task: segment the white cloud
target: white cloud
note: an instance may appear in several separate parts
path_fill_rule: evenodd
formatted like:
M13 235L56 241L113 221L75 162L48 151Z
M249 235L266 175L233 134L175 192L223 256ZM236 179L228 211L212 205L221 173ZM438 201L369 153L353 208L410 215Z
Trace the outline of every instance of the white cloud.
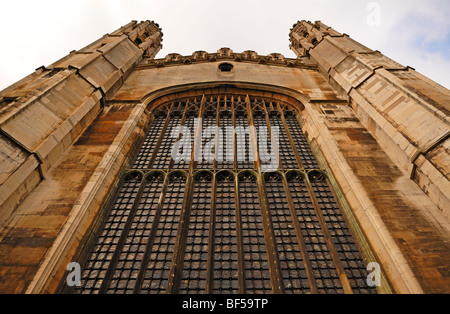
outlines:
M374 1L348 0L279 0L275 2L268 0L194 0L190 1L180 0L75 0L37 0L0 1L0 10L3 14L0 20L0 34L2 41L0 52L0 90L32 72L37 67L50 64L66 55L72 50L78 50L105 34L111 32L132 20L153 20L159 23L164 33L163 49L158 57L174 52L189 54L197 50L215 51L225 46L239 52L250 49L262 54L278 52L288 57L295 57L289 49L289 30L297 20L319 20L341 32L345 33L369 47L381 51L399 63L409 65L445 86L450 88L450 80L444 72L450 68L450 60L439 51L427 51L426 46L418 47L416 38L419 34L428 42L444 40L446 35L450 33L450 2L446 0L375 1L381 5L381 27L370 27L367 23L367 3Z

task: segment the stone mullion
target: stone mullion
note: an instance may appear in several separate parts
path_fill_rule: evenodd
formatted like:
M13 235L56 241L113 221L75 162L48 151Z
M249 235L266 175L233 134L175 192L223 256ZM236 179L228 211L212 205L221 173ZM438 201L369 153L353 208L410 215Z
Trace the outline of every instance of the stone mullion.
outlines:
M235 194L235 206L236 210L235 214L236 220L236 233L237 241L238 263L238 274L239 290L239 294L245 294L246 289L245 276L245 266L244 262L245 262L243 245L242 232L242 223L240 205L239 181L238 175L234 172Z
M206 98L203 94L197 116L198 120L195 129L193 148L191 154L191 158L189 166L189 170L187 178L185 194L184 193L182 208L180 216L180 220L178 228L177 239L175 243L174 252L169 277L167 292L170 293L178 293L180 286L180 282L183 269L187 236L190 220L190 215L194 186L194 170L197 164L196 159L198 151L198 145L202 145L201 137L202 127L201 119L203 114L204 105ZM188 105L186 105L185 112L182 122L183 126L186 119L186 113L188 110Z
M232 139L233 137L234 156L233 169L238 169L237 154L237 141L235 129L236 127L235 111L234 96L233 98L232 96L231 101L232 120L233 134ZM227 99L228 98L224 99L227 100Z
M269 208L265 186L262 177L261 167L257 142L257 138L255 131L252 110L252 105L249 97L247 94L246 100L247 104L248 118L250 130L250 137L252 148L252 154L258 158L254 161L257 174L257 184L261 209L261 214L263 222L263 228L267 254L270 273L270 277L272 286L272 291L277 294L284 293L281 275L280 264L276 247L273 228L270 216Z
M139 294L141 291L144 278L147 267L150 260L150 256L152 252L152 248L158 228L159 223L163 205L166 194L167 188L169 184L169 177L167 174L164 179L163 185L160 197L158 204L156 208L156 213L150 230L150 234L144 254L140 270L137 277L136 282L134 289L134 294Z
M111 280L114 274L115 267L117 266L117 262L123 250L124 245L134 219L137 209L139 203L147 180L143 178L140 185L135 199L121 234L110 262L99 290L99 294L105 294L111 282Z
M206 294L213 294L214 268L214 261L215 239L216 212L216 174L212 175L212 180L211 200L209 229L208 250L207 265L206 288Z
M277 108L280 113L281 117L282 123L284 127L290 143L291 144L291 148L296 158L298 165L300 169L304 169L304 167L300 157L300 155L297 149L291 133L290 134L290 130L286 122L284 115L284 113L279 104L277 104Z
M171 108L168 110L166 120L164 123L164 125L160 133L158 140L156 144L153 152L147 167L150 170L153 165L154 161L160 148L161 143L166 133L166 130L168 125L171 118L171 116L170 115L174 106L174 105L172 102Z
M218 155L219 148L218 150L219 140L219 130L220 112L220 96L217 96L216 115L216 124L215 143L214 153L215 157L213 163L213 169L217 169L218 167L218 163L217 159ZM225 131L221 130L220 131L221 133L222 131L222 136L224 136L223 132ZM223 140L221 144L223 145L224 141Z
M286 198L293 223L293 226L297 237L297 241L298 241L303 263L305 267L308 280L310 286L310 290L312 294L318 294L318 291L313 270L309 257L306 245L299 222L299 218L296 213L292 198L287 181L285 174L283 172L282 177L282 181L286 196Z
M275 145L271 145L270 149L271 151L272 156L273 155L272 146L276 147L276 155L278 159L278 169L280 169L282 168L282 164L280 156L280 144L279 139L277 139L273 138L272 127L270 121L269 113L268 112L267 107L263 101L264 114L266 122L268 129L270 142L271 144L275 143Z
M341 282L345 294L353 294L351 286L337 251L323 215L319 204L316 197L307 173L305 176L305 180L309 195L315 210L315 212L322 230L335 266Z
M185 106L182 118L179 124L184 126L186 119L186 114L188 111L189 105L189 101L186 101L186 106ZM174 165L174 161L172 157L171 159L168 168L172 170ZM176 140L174 143L178 142L181 138L181 134ZM167 135L170 136L170 134Z
M257 136L253 118L252 109L252 105L250 101L248 94L246 97L247 117L249 128L249 136L250 142L249 149L251 149L252 155L253 156L250 156L253 160L255 170L256 169L260 169L260 161L258 147Z
M189 170L189 175L193 174L194 169L196 169L198 165L198 163L197 159L203 156L198 156L199 153L203 153L202 150L202 141L203 121L203 117L204 105L206 101L206 99L205 95L203 95L201 101L199 110L197 118L198 118L197 124L195 129L193 147L191 154L191 158Z
M190 220L190 211L192 203L192 199L194 187L195 182L193 177L190 172L187 177L186 188L183 198L183 202L180 217L180 221L178 226L177 237L175 243L173 255L168 279L167 294L177 294L179 290L181 277L183 269L188 229Z

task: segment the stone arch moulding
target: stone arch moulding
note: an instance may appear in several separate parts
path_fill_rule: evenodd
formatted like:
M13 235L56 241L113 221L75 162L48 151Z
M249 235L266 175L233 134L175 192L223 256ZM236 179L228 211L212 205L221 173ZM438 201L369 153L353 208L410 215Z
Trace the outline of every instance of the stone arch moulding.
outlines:
M299 112L305 110L305 106L310 106L309 98L300 92L290 89L282 87L264 84L241 82L207 82L174 86L154 91L146 95L136 107L132 116L146 115L147 122L155 108L164 102L173 98L195 96L206 92L211 94L225 92L239 92L243 95L248 95L272 98L278 98L283 101L292 102L293 108L296 104ZM71 225L66 228L71 230L69 232L60 234L54 243L60 244L58 248L51 248L45 260L34 278L32 283L28 288L28 292L38 292L51 291L47 287L56 285L54 281L61 277L67 262L77 256L67 256L78 247L82 247L83 239L74 239L80 236L81 230L87 227L81 225L89 220L84 217L77 217L77 219L70 219L71 223L78 222L78 225ZM104 198L99 208L93 197L82 200L84 203L76 205L85 209L78 214L87 216L94 212L101 213L108 197ZM120 133L127 134L129 139L130 130L140 126L137 122L135 124L131 123L127 123ZM92 175L98 180L93 185L98 189L104 189L104 183L100 181L106 175ZM123 154L117 152L113 155L116 159L123 158L123 160L116 162L122 164L122 168L125 167ZM121 176L119 171L115 176L114 182L118 182ZM89 224L95 223L95 217L91 219ZM121 150L121 147L112 147L110 149ZM108 169L104 168L99 170L107 173ZM110 158L108 153L105 158ZM92 194L96 191L88 191ZM128 141L125 137L123 142ZM359 229L359 225L354 227ZM362 234L359 230L357 233Z
M253 91L258 93L262 93L261 96L271 96L266 93L275 93L281 96L293 98L299 105L299 111L304 111L304 104L310 102L309 97L299 91L279 86L267 84L230 81L211 81L213 82L197 83L182 85L178 85L153 91L143 97L140 103L147 107L156 101L165 97L169 97L172 95L177 95L179 93L184 93L188 96L190 96L189 92L196 93L196 91L204 90L221 89L219 88L228 89L241 90L247 92ZM145 108L152 110L155 108Z
M383 275L383 289L383 293L392 293L392 289L398 293L424 293L401 251L394 241L380 217L375 206L362 190L354 190L350 192L356 194L356 200L350 202L344 194L343 189L339 181L348 180L353 189L361 188L360 183L353 172L344 174L341 178L334 178L334 172L340 173L350 169L345 157L341 154L336 144L332 139L330 132L322 127L313 130L317 134L310 140L315 141L321 137L327 141L332 140L330 148L333 151L331 155L324 152L315 150L326 164L328 158L339 158L341 169L330 169L327 164L326 176L333 184L334 189L338 189L341 196L340 200L345 208L346 215L350 215L351 227L360 242L364 242L365 250L372 260L380 261L388 279ZM145 106L147 112L152 112L159 104L172 98L166 98L172 96L176 98L181 94L186 97L198 95L205 91L213 93L220 92L220 89L235 91L254 96L251 92L261 93L261 97L269 97L274 93L284 98L279 100L295 100L299 106L298 114L303 116L299 119L310 118L313 101L306 95L296 90L276 85L236 81L213 81L173 86L154 91L141 98L141 104ZM366 234L371 234L370 242L382 243L377 249L367 242Z

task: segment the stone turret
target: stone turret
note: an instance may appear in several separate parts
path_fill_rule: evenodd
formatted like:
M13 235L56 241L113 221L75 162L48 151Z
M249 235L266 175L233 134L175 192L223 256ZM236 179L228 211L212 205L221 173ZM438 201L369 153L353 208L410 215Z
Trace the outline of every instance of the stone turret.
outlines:
M408 172L411 177L434 202L447 217L449 216L450 202L449 198L450 184L450 164L448 152L450 148L450 91L420 74L410 67L404 66L390 59L378 51L374 51L351 39L348 35L342 34L320 22L312 22L300 21L290 31L291 49L300 57L308 56L317 63L321 71L331 84L347 98L360 119L400 168Z
M163 35L158 25L150 21L141 22L134 21L107 35L78 51L72 51L69 55L50 65L38 68L35 72L0 92L0 142L2 149L0 180L0 217L2 221L11 214L14 209L45 176L48 170L57 163L58 159L90 124L100 111L105 100L117 91L136 66L144 57L153 58L160 49Z

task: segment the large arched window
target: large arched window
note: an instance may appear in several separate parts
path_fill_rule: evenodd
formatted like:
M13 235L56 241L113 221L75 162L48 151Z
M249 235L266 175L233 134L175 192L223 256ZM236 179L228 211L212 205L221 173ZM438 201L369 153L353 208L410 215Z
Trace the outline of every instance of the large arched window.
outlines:
M298 106L286 96L269 93L254 93L236 90L227 92L208 90L196 94L191 92L170 98L153 109L151 121L146 135L133 163L121 180L113 204L105 209L105 217L90 248L85 250L81 286L73 289L75 293L353 293L376 293L376 289L366 286L367 271L359 248L353 237L325 172L320 166L310 148L297 120Z

